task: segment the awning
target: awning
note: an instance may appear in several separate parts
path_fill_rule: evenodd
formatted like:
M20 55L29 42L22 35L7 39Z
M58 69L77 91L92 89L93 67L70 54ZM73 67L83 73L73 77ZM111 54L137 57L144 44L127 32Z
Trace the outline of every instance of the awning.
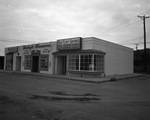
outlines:
M64 50L58 51L51 53L54 55L61 55L74 54L100 54L104 55L106 53L100 50L88 49L86 50Z

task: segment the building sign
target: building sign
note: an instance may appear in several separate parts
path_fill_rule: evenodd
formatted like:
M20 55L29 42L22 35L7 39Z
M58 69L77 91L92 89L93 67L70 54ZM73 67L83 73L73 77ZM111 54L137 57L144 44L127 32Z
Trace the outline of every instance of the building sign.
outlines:
M23 54L29 54L27 55L31 54L31 51L27 49L25 49Z
M44 44L39 44L29 45L25 45L24 44L23 49L31 49L29 50L36 48L42 48L51 47L51 44L49 43L42 43Z
M31 53L33 55L40 55L41 53L41 51L39 50L32 50Z
M80 37L75 37L77 38L73 38L63 39L57 40L57 50L62 50L75 49L73 50L77 49L81 49L82 45L82 38Z
M51 47L51 45L49 44L35 44L35 48L42 48L47 47Z
M11 47L7 49L7 53L14 53L18 52L18 47Z
M50 51L51 50L45 49L43 50L43 54L48 54Z
M34 45L25 45L24 44L23 49L30 49L30 50L34 48Z

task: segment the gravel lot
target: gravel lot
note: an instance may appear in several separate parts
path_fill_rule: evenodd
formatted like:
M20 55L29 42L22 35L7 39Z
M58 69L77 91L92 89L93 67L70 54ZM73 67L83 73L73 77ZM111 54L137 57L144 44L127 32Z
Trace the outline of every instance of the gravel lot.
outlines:
M98 83L87 83L85 82L64 80L53 78L35 76L23 75L8 73L0 72L0 120L61 120L150 120L150 75L147 75L135 78L109 82L97 84Z

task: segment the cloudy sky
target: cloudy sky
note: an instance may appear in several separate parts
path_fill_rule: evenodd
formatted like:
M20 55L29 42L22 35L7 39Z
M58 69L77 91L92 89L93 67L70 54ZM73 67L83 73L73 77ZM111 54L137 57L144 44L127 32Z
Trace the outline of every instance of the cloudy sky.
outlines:
M143 48L143 20L136 15L143 15L150 16L150 4L149 0L0 0L0 55L4 55L4 48L7 47L21 45L36 43L46 42L51 41L55 41L58 39L74 37L92 37L90 36L96 37L130 47L134 49L138 44L138 49ZM150 18L146 19L147 41L147 47L150 47Z

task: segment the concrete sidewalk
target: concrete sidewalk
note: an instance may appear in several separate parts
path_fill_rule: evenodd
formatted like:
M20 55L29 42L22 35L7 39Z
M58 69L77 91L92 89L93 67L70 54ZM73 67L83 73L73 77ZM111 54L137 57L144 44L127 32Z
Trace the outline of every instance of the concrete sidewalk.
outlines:
M117 75L104 77L98 78L93 78L81 77L77 77L62 75L55 75L40 73L26 72L14 71L0 70L0 72L14 74L27 75L34 76L45 77L54 78L68 80L78 81L83 82L96 83L100 83L114 81L126 79L138 77L142 76L145 74L140 74L136 73L130 74Z

